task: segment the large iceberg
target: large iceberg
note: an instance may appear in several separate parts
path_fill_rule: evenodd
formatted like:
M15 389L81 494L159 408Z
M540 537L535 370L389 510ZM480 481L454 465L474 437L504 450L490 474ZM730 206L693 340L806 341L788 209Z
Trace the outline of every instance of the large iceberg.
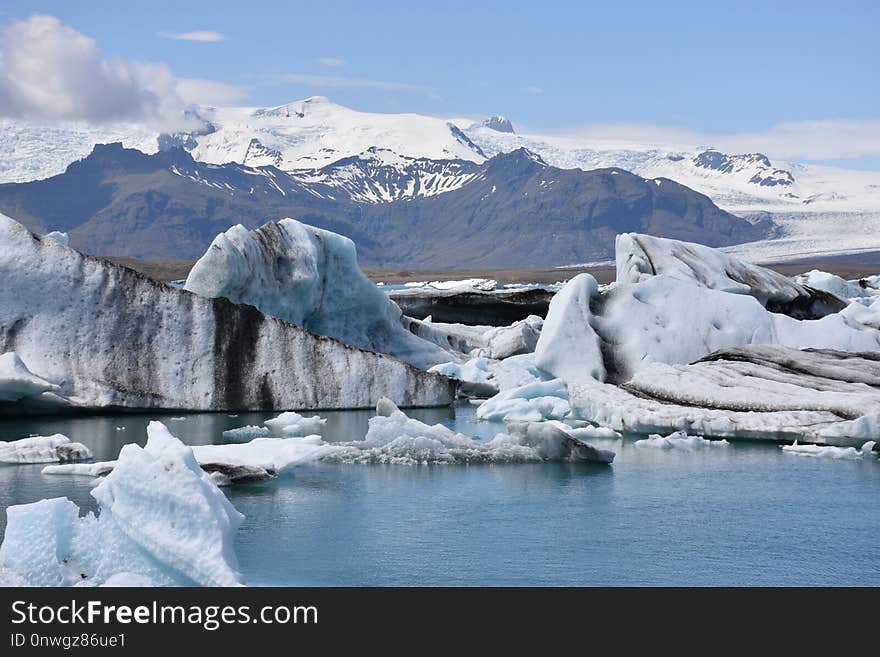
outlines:
M383 395L405 406L446 405L454 399L454 384L444 377L424 372L394 358L353 347L264 314L250 306L234 304L224 299L209 299L150 280L136 272L77 252L50 238L37 236L7 217L0 215L0 353L15 351L34 376L60 387L54 393L65 397L71 405L82 407L174 408L198 410L341 408L369 408ZM30 397L17 402L0 402L0 412L18 412Z
M631 233L618 235L615 242L616 278L617 283L636 283L654 276L663 276L718 291L752 296L770 311L783 313L799 319L817 319L843 309L845 302L828 291L810 287L769 269L747 263L713 248L697 244L640 234Z
M849 304L831 295L816 297L815 291L767 270L746 264L702 246L625 234L619 241L618 273L620 280L602 291L588 273L576 277L554 298L536 349L536 365L571 383L586 383L592 379L623 383L641 369L655 363L688 364L717 350L750 344L863 352L880 350L880 313L859 303ZM796 319L808 305L817 316L839 304L840 312L828 312L818 319ZM799 309L791 316L780 311L785 307ZM634 248L644 242L653 245L650 250Z
M880 353L850 353L825 350L799 350L775 346L744 346L717 352L697 362L686 365L653 364L642 369L626 384L615 386L594 381L568 386L573 417L631 433L668 433L676 431L713 438L738 438L789 441L797 440L840 446L859 446L880 434Z
M7 508L7 528L0 550L0 570L12 573L16 581L36 586L97 585L136 581L153 585L212 586L232 586L242 584L234 548L234 537L243 519L196 461L190 448L182 444L158 423L153 423L146 446L124 445L114 469L90 492L99 504L99 514L80 517L77 505L65 498L56 498Z
M204 297L212 298L223 297L235 303L249 304L263 312L319 334L331 337L367 350L391 355L423 369L450 360L450 353L412 334L401 325L401 309L364 275L358 266L354 243L349 238L287 218L277 222L269 222L253 231L239 224L218 235L189 273L184 289Z

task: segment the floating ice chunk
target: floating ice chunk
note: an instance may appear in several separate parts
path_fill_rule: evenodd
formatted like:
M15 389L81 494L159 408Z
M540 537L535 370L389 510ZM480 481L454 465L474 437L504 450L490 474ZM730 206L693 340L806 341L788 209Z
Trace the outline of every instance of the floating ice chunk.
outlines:
M65 246L69 246L69 235L65 232L56 231L52 231L48 233L47 232L46 237L50 238Z
M56 498L7 508L8 523L3 543L0 547L0 567L11 571L31 585L44 586L114 583L134 575L154 585L180 585L233 586L241 583L234 547L234 537L242 518L196 461L191 450L171 435L161 423L151 422L148 428L148 441L144 448L131 444L124 446L113 471L90 492L99 503L99 515L80 518L78 506L66 498Z
M44 463L59 462L64 463L92 459L92 453L87 447L77 442L72 442L65 436L61 434L54 434L50 436L36 436L8 442L0 442L0 463Z
M231 465L227 463L200 463L201 468L210 475L215 484L219 486L224 486L232 484L242 484L263 482L278 477L277 472L270 468L247 465Z
M44 392L60 390L60 387L32 373L15 352L7 352L0 355L0 401L17 401L23 398L40 394Z
M272 431L268 427L249 425L241 427L223 431L222 435L225 440L232 442L238 442L242 443L250 441L256 438L272 437Z
M34 411L51 402L89 408L106 407L217 411L298 408L369 408L381 394L411 406L446 405L454 398L454 384L444 377L428 374L396 359L321 336L227 299L209 299L151 280L127 268L81 254L50 239L36 239L25 227L0 213L0 345L14 345L17 354L35 374L49 382L58 382L67 402L51 392L13 402ZM351 281L341 277L332 285L349 286ZM323 288L332 301L335 289ZM454 359L447 356L430 364Z
M562 420L569 414L571 409L565 384L560 378L547 381L538 381L519 387L502 391L479 406L476 414L478 419L487 421L524 422L537 422L543 420Z
M474 358L464 363L446 363L433 367L428 371L453 378L469 384L461 387L460 392L468 395L491 396L501 391L523 386L532 382L551 380L552 376L536 367L534 361L534 354L523 354L496 361L481 357Z
M863 300L871 297L880 296L880 289L872 285L871 279L851 280L846 280L839 276L826 272L814 269L799 276L795 277L795 281L812 288L825 291L847 300Z
M283 412L275 418L267 420L264 423L271 431L275 436L294 437L299 437L313 435L321 435L327 420L316 415L311 417L305 417L295 412Z
M263 312L324 336L328 336L370 351L391 355L418 367L425 368L451 359L451 354L407 331L401 324L401 311L393 301L366 278L358 266L355 245L346 237L287 218L277 222L269 222L252 232L240 224L215 237L207 252L194 265L186 281L185 289L208 298L224 297L235 303L249 304Z
M231 466L241 466L259 468L279 474L287 472L296 466L316 461L337 449L336 444L326 443L317 435L302 437L278 438L257 438L249 442L241 444L213 445L200 445L192 448L195 457L200 464L223 464Z
M179 416L177 417L171 417L170 416L169 421L186 421L188 417L183 416Z
M408 417L396 408L390 400L382 399L377 407L378 415L370 420L368 432L364 440L336 444L341 448L322 457L326 461L349 463L374 463L402 465L523 462L553 460L575 460L611 463L614 453L592 447L552 425L511 425L509 434L498 434L492 441L482 442L454 431L442 425L429 425Z
M668 365L655 363L640 370L629 382L619 387L594 382L569 387L574 418L585 420L620 431L636 433L667 433L681 431L706 437L742 439L799 440L847 447L861 444L880 435L880 360L876 353L850 353L825 350L798 350L775 346L747 346L719 351L691 365Z
M728 447L729 443L725 440L718 440L710 441L698 436L690 436L681 430L667 436L663 436L656 434L651 435L646 439L637 440L634 444L635 447L642 448L651 448L667 450L674 449L689 451L693 451L704 448L713 447Z
M507 425L508 432L513 439L517 439L522 444L532 447L541 458L547 460L568 460L610 464L614 460L615 454L612 450L599 449L577 438L573 431L560 428L559 424L554 422L514 422Z
M116 465L117 461L100 461L102 462L84 463L76 463L57 465L49 465L44 467L41 472L48 475L62 474L69 475L80 475L94 477L98 477L106 475L110 473Z
M535 314L530 316L509 326L492 328L485 332L482 337L485 347L481 350L481 354L493 359L502 360L510 357L534 352L545 320Z
M860 460L870 457L876 457L875 449L876 441L867 441L858 449L854 447L841 447L822 445L800 444L796 441L791 445L784 445L780 447L786 453L801 456L842 460Z
M799 319L817 319L842 309L845 305L840 299L824 290L813 289L772 270L742 261L719 250L698 244L634 233L618 235L615 242L616 265L616 279L618 283L638 283L654 276L661 276L721 292L753 296L766 309L788 314Z
M571 383L577 383L589 379L605 381L605 370L599 337L591 325L593 315L590 306L590 301L598 291L597 279L588 274L580 274L574 278L553 297L535 351L535 366Z

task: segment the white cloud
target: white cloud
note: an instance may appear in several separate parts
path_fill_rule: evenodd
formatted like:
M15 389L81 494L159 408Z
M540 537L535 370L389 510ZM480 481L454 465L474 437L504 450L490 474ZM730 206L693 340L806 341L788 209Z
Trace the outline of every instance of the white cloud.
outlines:
M187 104L201 97L230 98L232 87L201 80L179 80L164 64L146 64L104 59L94 41L51 16L35 15L25 20L12 21L0 30L0 115L37 122L82 121L93 123L124 122L143 123L162 130L175 130L196 127L184 113Z
M346 61L340 58L332 57L321 57L317 60L321 65L329 67L340 67L345 65Z
M217 42L222 41L226 38L222 33L211 31L193 31L189 32L176 33L164 32L160 32L159 36L163 38L200 42Z
M223 106L238 105L244 103L248 98L247 90L239 86L210 80L191 78L178 78L176 87L176 91L183 101L189 104L194 104L214 106Z
M691 149L699 147L713 147L728 153L761 152L772 158L796 161L848 159L880 155L880 120L814 120L776 124L764 130L729 133L707 133L676 127L641 124L596 124L562 131L564 135L588 143L607 146L632 144L649 145L672 149Z
M536 86L530 86L526 88L527 93L535 95L538 95L543 93L543 88Z
M403 89L416 90L425 90L425 86L388 81L337 76L328 76L305 74L283 74L280 79L284 82L299 84L314 87L345 89L372 89L399 90Z

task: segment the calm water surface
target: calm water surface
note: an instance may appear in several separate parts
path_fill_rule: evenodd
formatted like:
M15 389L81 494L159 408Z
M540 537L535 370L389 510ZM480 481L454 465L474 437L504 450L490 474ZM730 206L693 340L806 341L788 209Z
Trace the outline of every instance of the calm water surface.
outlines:
M617 457L612 467L571 464L444 466L315 465L298 468L292 476L261 484L223 489L246 519L236 541L240 565L249 585L701 585L726 584L801 585L880 585L880 510L880 463L805 458L785 454L775 445L745 443L693 452L640 449L625 441L616 445ZM263 421L275 414L197 414L169 416L151 415L0 421L0 440L59 432L92 448L97 459L114 459L124 442L144 443L147 421L161 418L178 437L190 444L222 443L222 430ZM94 509L89 478L41 475L39 466L0 466L0 508L64 494L85 508ZM475 421L472 406L408 412L426 422L440 422L468 434L490 438L504 427ZM356 440L364 436L370 412L326 412L328 440ZM0 519L0 531L5 528L5 512Z

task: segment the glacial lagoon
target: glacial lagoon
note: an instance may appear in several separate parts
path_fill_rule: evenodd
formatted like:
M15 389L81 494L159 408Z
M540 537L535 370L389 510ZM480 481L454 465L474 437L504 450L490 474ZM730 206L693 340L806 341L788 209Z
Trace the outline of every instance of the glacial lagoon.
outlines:
M272 481L222 489L246 518L235 541L240 568L248 585L752 585L880 585L880 564L876 557L880 518L873 507L880 494L880 464L876 459L838 460L791 455L771 443L743 442L692 451L634 447L635 436L619 442L594 441L618 452L612 466L577 463L545 463L423 466L310 464ZM59 432L92 448L96 460L114 459L125 442L146 443L146 423L157 418L188 445L221 443L223 430L261 422L278 413L243 413L153 414L0 420L0 441ZM0 508L65 495L85 509L95 509L90 477L41 475L42 465L0 465ZM504 429L502 424L476 421L474 407L464 403L453 408L408 410L407 415L488 440ZM358 440L365 435L371 411L326 412L325 440ZM5 513L0 515L0 531L5 530Z

